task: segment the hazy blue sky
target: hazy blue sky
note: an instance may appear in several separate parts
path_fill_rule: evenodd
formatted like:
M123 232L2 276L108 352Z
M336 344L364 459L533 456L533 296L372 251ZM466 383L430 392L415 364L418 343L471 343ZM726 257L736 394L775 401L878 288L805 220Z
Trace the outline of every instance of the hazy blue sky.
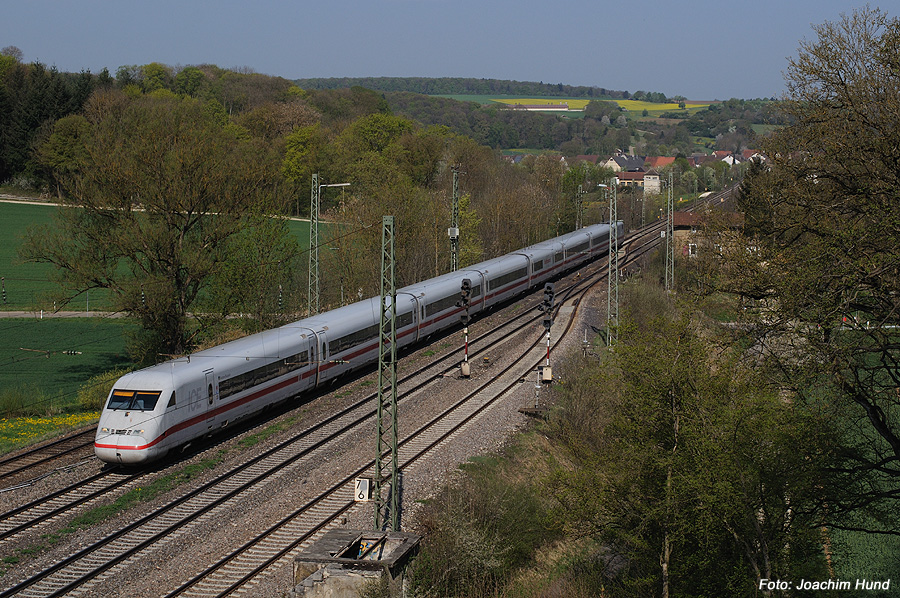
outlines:
M25 62L39 61L64 71L115 69L122 65L159 62L175 66L208 63L227 68L245 66L262 73L290 78L345 76L450 76L509 79L595 86L631 91L658 91L699 100L780 96L788 57L795 56L801 39L816 39L810 25L835 20L861 3L833 0L761 0L738 2L731 0L696 0L692 2L649 0L590 1L586 0L320 0L316 2L279 0L7 0L0 19L0 47L14 45L23 50ZM900 12L900 0L880 4L894 17Z

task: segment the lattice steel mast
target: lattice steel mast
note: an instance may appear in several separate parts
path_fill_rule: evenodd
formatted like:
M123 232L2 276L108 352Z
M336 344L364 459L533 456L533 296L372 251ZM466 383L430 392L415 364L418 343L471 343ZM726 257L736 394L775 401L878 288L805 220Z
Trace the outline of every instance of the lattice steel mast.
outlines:
M459 188L458 184L459 170L458 165L451 168L453 173L452 182L451 219L450 227L447 232L450 238L450 251L451 259L450 272L458 270L459 266Z
M320 306L319 287L318 224L320 187L318 181L318 173L313 173L311 179L310 227L309 270L308 303L308 315L314 315L319 313Z
M608 298L607 321L608 345L614 344L617 339L617 333L619 321L619 242L617 208L617 191L614 178L609 181L609 189L610 205L609 209L610 217L610 235L608 269Z
M382 232L381 285L380 317L377 429L374 488L375 508L375 530L383 530L384 518L389 515L391 531L399 531L399 468L398 455L396 310L395 266L394 259L394 216L384 216ZM382 486L390 480L389 497L382 497ZM388 458L384 455L386 446L391 448Z

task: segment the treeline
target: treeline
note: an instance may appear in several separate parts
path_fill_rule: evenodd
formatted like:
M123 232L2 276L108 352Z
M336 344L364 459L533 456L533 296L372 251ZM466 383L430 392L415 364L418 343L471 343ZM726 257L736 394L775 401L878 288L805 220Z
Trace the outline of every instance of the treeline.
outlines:
M61 73L40 63L22 64L13 53L0 54L0 182L6 181L15 176L20 176L23 183L35 177L36 166L31 159L35 139L42 127L64 116L79 111L95 88L112 83L109 78L96 77L87 72L77 73Z
M360 86L381 92L409 92L428 95L511 95L591 98L628 99L632 96L626 91L610 90L602 87L565 85L561 83L554 84L539 82L523 82L510 80L444 77L440 78L416 77L361 77L345 78L314 78L298 79L294 81L302 89L336 89Z
M360 87L330 90L303 90L282 78L223 70L210 65L175 68L155 63L119 68L115 76L83 74L84 92L63 109L34 116L14 175L27 173L29 179L18 187L40 190L79 210L62 210L54 225L29 232L21 257L57 265L61 292L53 298L58 306L96 288L108 289L119 310L141 320L145 332L131 350L136 361L155 361L159 355L184 353L235 324L254 331L296 318L308 310L304 249L289 235L282 217L308 215L313 174L321 185L349 183L341 192L323 186L320 209L325 219L334 223L320 239L330 251L321 251L321 305L326 309L378 294L380 279L370 257L379 253L381 216L395 215L398 285L407 284L446 272L450 262L447 232L453 167L460 169L462 263L474 263L573 229L575 216L572 195L579 184L590 190L610 175L592 167L566 171L557 156L532 157L520 165L512 165L488 147L443 125L427 125L392 111L383 94ZM42 68L13 59L3 85L19 72L32 82Z

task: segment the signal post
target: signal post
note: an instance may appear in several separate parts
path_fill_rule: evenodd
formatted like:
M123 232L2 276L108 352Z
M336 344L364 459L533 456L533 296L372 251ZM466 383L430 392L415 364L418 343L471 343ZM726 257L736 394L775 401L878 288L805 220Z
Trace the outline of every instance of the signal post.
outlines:
M469 307L470 309L471 283L470 279L466 278L461 282L460 300L455 304L463 309L459 319L463 325L464 341L464 353L463 360L460 365L460 369L461 377L466 378L470 377L470 366L468 360L468 324L470 320Z

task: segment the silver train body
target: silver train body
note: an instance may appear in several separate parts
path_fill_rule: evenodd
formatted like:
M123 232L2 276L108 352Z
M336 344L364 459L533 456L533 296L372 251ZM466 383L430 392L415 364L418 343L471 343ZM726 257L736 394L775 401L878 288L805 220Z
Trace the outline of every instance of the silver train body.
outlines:
M236 421L254 415L269 406L304 394L349 372L377 361L380 298L375 297L273 329L127 374L116 382L100 417L94 445L96 455L106 463L143 464L160 458L173 449L215 432ZM397 290L397 345L402 348L459 323L460 308L456 306L463 278L471 281L470 315L476 314L542 283L563 272L609 251L610 225L598 224L453 272ZM619 239L625 232L619 222Z

